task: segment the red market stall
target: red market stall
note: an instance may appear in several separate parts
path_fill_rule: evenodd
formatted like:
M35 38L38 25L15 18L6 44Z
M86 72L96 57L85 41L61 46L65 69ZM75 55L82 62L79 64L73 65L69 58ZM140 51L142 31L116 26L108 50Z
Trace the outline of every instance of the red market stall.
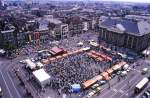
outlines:
M56 54L53 55L60 55L64 53L64 50L60 48L56 47L54 47L50 50Z
M62 55L63 57L67 57L68 55L68 53Z
M104 72L101 74L105 80L109 80L109 74L106 72Z
M103 77L100 75L98 75L93 78L92 79L96 80L94 81L102 80Z
M102 61L104 60L100 57L98 57L97 60Z
M57 59L54 57L49 58L50 61L53 61Z
M61 56L56 56L57 60L58 59L64 58Z
M93 85L93 84L97 82L95 79L91 79L86 81L82 84L84 89L88 88Z
M48 59L42 59L41 63L42 62L44 64L49 64L50 63Z
M112 70L111 68L106 71L110 76L113 72L113 68Z

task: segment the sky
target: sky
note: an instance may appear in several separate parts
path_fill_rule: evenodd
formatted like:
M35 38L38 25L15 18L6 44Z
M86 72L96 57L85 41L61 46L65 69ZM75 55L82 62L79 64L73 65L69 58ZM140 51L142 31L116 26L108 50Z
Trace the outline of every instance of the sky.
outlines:
M121 1L126 2L124 1L131 2L137 2L146 3L150 3L150 0L102 0L105 1Z
M150 0L93 0L93 1L122 1L122 2L138 2L138 3L150 3ZM43 2L43 1L46 2L46 1L54 1L54 0L39 0L41 2L42 1ZM87 0L73 0L73 1L87 1ZM16 0L8 0L8 1L16 1ZM64 0L64 1L72 1L72 0ZM63 0L57 0L57 1L63 1ZM24 0L21 0L21 1L24 1ZM92 1L92 0L89 0L89 1ZM7 0L6 0L7 1ZM34 1L34 0L33 1ZM37 1L37 0L36 0Z

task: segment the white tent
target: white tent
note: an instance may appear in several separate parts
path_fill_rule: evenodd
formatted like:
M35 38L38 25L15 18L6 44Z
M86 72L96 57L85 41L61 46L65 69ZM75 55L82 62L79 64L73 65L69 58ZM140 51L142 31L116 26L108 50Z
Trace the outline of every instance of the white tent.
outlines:
M46 86L45 85L50 83L50 78L51 78L47 72L46 73L44 69L40 69L35 71L34 70L33 74L37 81L40 85L42 87Z

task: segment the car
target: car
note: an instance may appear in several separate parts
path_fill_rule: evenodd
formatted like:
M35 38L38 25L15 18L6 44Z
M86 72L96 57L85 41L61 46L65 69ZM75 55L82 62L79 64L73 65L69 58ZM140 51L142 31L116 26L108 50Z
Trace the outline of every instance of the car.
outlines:
M98 87L95 89L96 93L100 93L101 89L102 91L101 87Z
M147 91L147 89L144 93L144 95L147 97L145 98L150 98L150 92Z
M1 86L0 88L0 97L4 96L3 95L3 92Z
M150 94L150 86L147 90Z
M100 84L98 85L102 85L106 84L106 80L102 80L98 82Z
M119 71L115 74L120 75L121 75L122 71Z
M111 79L115 77L117 75L113 74L111 75Z
M93 96L95 96L93 95L97 92L94 90L93 90L89 93L88 94L86 98L91 98Z
M24 62L26 61L22 60L20 61L19 62L19 63L24 64L26 63Z
M121 76L123 77L127 75L127 71L122 71L120 75Z
M100 84L95 84L90 88L94 89L98 87L99 85Z
M141 75L142 73L143 75L147 73L148 73L148 68L143 68L142 71Z
M126 71L129 72L132 70L130 66Z

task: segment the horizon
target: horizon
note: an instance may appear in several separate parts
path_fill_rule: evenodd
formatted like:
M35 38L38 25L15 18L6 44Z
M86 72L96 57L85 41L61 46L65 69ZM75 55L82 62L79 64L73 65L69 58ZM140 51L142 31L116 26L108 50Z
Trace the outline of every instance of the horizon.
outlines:
M94 1L107 2L124 2L137 3L150 3L150 0L141 0L143 1L139 0L31 0L34 1L44 2L47 3L45 2L56 1L91 1L89 2ZM26 1L24 0L3 0L6 1ZM28 1L29 1L30 0L28 0Z

